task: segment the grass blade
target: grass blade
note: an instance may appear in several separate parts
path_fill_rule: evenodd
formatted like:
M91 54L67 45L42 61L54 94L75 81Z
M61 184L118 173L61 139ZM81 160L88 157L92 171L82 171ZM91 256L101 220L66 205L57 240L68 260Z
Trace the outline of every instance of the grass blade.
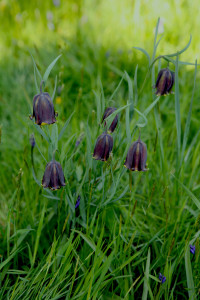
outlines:
M185 267L186 273L187 283L189 298L190 300L194 300L196 298L195 295L195 291L193 278L192 269L190 258L190 254L189 247L188 245L185 253Z
M143 289L142 300L146 300L148 295L148 290L149 280L150 264L150 247L148 250L147 260L146 264L145 275Z
M176 58L175 73L175 110L176 120L177 138L177 160L178 162L180 158L181 144L181 120L180 111L179 94L179 87L178 70L178 54Z
M59 56L55 58L53 62L48 66L43 77L44 82L46 83L47 80L52 69L56 63L58 59L63 55L61 53Z
M58 141L62 138L62 137L71 119L74 113L74 111L67 120L64 125L60 133L59 132Z

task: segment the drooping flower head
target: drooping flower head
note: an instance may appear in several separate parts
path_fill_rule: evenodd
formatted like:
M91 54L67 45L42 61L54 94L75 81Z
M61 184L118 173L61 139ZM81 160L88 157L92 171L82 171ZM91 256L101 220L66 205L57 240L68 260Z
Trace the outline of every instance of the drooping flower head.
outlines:
M161 95L166 95L170 93L172 93L171 92L174 82L175 79L174 72L171 71L167 68L163 68L165 69L161 69L158 75L155 87L157 89L156 94L156 95L160 96Z
M102 124L104 120L116 110L117 109L113 107L110 107L106 108L106 109L103 116L102 122ZM116 115L108 130L111 132L115 132L114 131L117 125L118 121L118 115ZM104 123L104 126L106 126L106 120Z
M128 151L125 163L125 167L133 171L147 171L146 165L147 157L147 149L146 144L141 141L140 136L139 139L131 145Z
M33 101L33 114L32 118L35 118L35 123L39 125L41 125L52 124L56 122L55 116L55 112L53 103L51 98L49 94L45 92L42 92L42 86L43 82L41 82L40 89L40 94L35 95Z
M45 188L49 188L53 190L56 190L61 188L61 186L65 186L65 179L62 168L59 162L58 162L53 159L53 160L48 163L47 163L42 181L42 186Z
M160 280L162 284L166 281L166 277L160 273L159 274L159 280Z
M195 245L190 245L190 251L194 256L195 252Z
M113 140L112 136L106 133L104 133L100 135L97 140L96 143L94 150L93 157L94 159L103 161L107 161L109 157L113 147Z

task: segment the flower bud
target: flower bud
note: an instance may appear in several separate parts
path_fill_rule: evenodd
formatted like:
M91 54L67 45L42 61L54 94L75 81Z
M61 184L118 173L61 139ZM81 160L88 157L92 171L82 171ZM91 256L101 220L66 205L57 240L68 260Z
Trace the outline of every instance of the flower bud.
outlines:
M106 133L104 133L100 135L97 140L96 143L93 156L94 159L103 161L107 161L109 157L111 150L112 152L113 144L113 140L112 136Z
M112 107L108 107L105 111L103 117L102 122L102 124L104 120L116 110L116 108ZM110 126L109 131L112 132L114 131L117 125L118 121L118 115L116 115L113 121ZM106 122L105 120L104 127L106 126Z
M174 83L175 78L174 74L175 73L171 71L167 68L163 68L165 69L161 69L158 75L156 83L155 88L157 88L156 95L160 96L161 95L165 95L170 93Z
M44 174L42 181L42 186L45 188L49 188L53 190L56 190L61 188L61 186L65 186L65 179L62 168L59 162L52 160L46 166Z
M128 152L125 163L125 167L133 171L147 171L146 165L147 155L147 149L146 144L141 141L139 137L139 139L131 145L128 151Z

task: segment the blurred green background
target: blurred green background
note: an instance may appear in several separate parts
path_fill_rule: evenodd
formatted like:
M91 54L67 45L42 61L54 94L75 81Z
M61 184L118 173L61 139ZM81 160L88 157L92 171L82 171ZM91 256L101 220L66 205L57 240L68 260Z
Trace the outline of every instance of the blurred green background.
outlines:
M160 1L156 0L93 0L77 1L51 0L47 1L31 0L1 0L0 5L1 30L0 35L0 120L1 132L0 157L1 161L0 176L0 258L9 254L9 244L16 245L9 235L15 235L15 231L27 228L34 228L34 232L29 233L28 242L33 253L35 242L35 235L41 215L44 199L41 188L37 186L32 176L29 138L34 129L29 117L32 112L32 100L36 92L35 87L32 54L41 73L44 74L47 67L58 55L63 54L50 74L45 90L52 94L56 75L58 80L58 87L56 92L55 107L58 112L58 122L59 131L72 112L75 112L63 140L63 144L59 144L64 167L73 191L80 185L87 163L86 144L85 138L73 161L66 161L73 153L76 140L83 134L87 120L90 128L92 148L97 137L96 104L93 91L100 91L102 81L106 100L110 97L120 81L125 69L132 80L138 64L138 77L139 109L142 113L152 101L152 85L149 77L143 87L144 80L148 71L148 61L142 53L135 50L134 46L143 47L151 56L153 51L153 42L156 24L159 16L158 38L163 36L157 51L157 55L174 53L184 47L192 36L192 42L188 50L180 56L181 60L193 63L200 58L200 8L199 1L179 0ZM148 124L142 132L142 136L147 144L150 169L145 182L144 177L136 177L136 185L132 197L137 191L137 200L139 204L134 225L137 229L136 239L141 247L146 244L144 252L146 256L150 238L158 235L162 243L162 254L160 259L160 248L152 241L152 255L156 262L152 264L158 269L162 267L168 270L168 254L174 258L173 270L167 273L176 277L178 296L187 298L187 292L182 294L182 289L187 287L183 264L183 255L185 240L190 240L198 229L198 209L182 206L183 201L188 198L181 194L179 203L176 198L174 186L168 177L168 173L175 170L176 144L176 128L173 96L166 96L160 102L160 114L166 163L166 178L159 164L159 152L156 148L157 136L153 114L149 115ZM199 75L197 72L197 81L190 132L187 148L187 158L181 178L198 197L200 187L199 176L199 131L200 126L199 115L200 111L199 98ZM179 75L182 133L184 129L191 98L194 78L194 66L180 66ZM57 207L49 201L45 225L49 228L42 232L43 241L39 245L38 264L44 262L43 256L54 243L53 233L57 224ZM113 237L108 228L112 228L112 220L119 217L121 227L121 214L127 223L129 212L135 210L131 196L126 194L123 199L127 206L119 209L115 216L112 208L105 217L109 234L106 238L111 242ZM127 82L123 82L113 102L105 103L120 108L127 103L128 95ZM126 142L119 139L125 134L125 118L122 113L115 149L123 156ZM21 264L25 266L23 270L27 271L28 252L25 240L21 239L24 247L18 258L14 260L14 268ZM37 150L35 156L38 176L41 180L45 164ZM119 259L124 275L132 273L131 267L124 271L123 266L123 241L119 240L119 245L122 255ZM47 159L48 153L37 132L35 132L36 140ZM120 192L129 181L128 174L119 185ZM123 295L127 294L132 284L127 279ZM93 199L95 203L101 193L100 187ZM89 253L80 245L84 259ZM142 265L133 270L136 274L141 273ZM11 272L11 283L15 284L16 277ZM65 209L63 209L62 226L65 221ZM167 67L166 61L161 61L161 67ZM74 259L71 269L72 274L76 263ZM177 221L182 223L176 232ZM126 222L121 230L126 233ZM145 209L150 211L147 219ZM159 236L161 226L164 234ZM196 283L199 274L196 268ZM70 224L66 232L70 234ZM7 268L3 274L6 279ZM129 228L133 228L132 223L128 224ZM159 64L155 64L157 73ZM170 68L174 71L174 67L171 63ZM116 164L120 161L115 156ZM118 265L118 257L114 263ZM169 232L170 238L165 237ZM58 240L60 239L58 226Z

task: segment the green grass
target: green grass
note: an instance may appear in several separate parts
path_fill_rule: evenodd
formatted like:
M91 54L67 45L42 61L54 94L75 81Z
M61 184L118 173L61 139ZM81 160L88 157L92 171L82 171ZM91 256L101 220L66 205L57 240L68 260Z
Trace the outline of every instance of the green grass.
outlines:
M148 6L142 11L138 8L143 2L138 0L133 8L127 0L123 7L118 2L114 8L110 2L101 1L93 13L88 1L81 6L74 6L70 2L58 8L45 2L39 6L42 18L35 23L34 2L13 1L13 8L7 4L4 25L8 33L1 56L0 70L1 160L0 179L0 299L138 299L198 299L200 287L200 256L199 249L200 201L199 197L200 187L200 144L199 97L198 93L199 67L195 62L195 50L198 45L195 29L190 28L198 15L197 10L187 26L190 30L179 47L176 43L183 37L183 31L175 32L174 22L181 19L173 13L156 53L153 33L156 23L155 13L149 14L147 25L143 23ZM53 95L56 75L58 88L55 94L54 104L59 117L56 124L42 128L43 138L29 116L32 112L32 100L36 92L33 63L28 50L32 54L42 76L48 66L58 55L62 54L50 74L44 90ZM176 72L175 94L157 98L152 90L159 69L168 66L164 59L156 61L149 73L148 60L143 53L130 47L142 47L149 53L150 65L159 54L168 54L182 50L189 40L189 32L194 36L192 43L188 49L170 64L170 68ZM92 156L96 140L104 129L99 124L106 106L115 106L119 111L120 119L117 129L113 134L114 144L112 159L106 163L95 161ZM35 181L34 176L41 182L46 163L51 159L54 148L59 148L55 158L62 164L66 180L66 187L54 192L44 189ZM138 126L141 131L141 139L147 144L149 172L129 172L123 166L130 143L138 139ZM110 6L114 12L109 22L105 13L101 24L109 24L109 31L113 29L113 42L109 38L109 34L99 29L99 20L95 19L98 13L106 12ZM56 28L54 32L46 31L46 10L52 10L56 17ZM130 10L141 11L139 24L143 24L137 34L136 28L131 29ZM35 176L32 171L30 137L33 132L36 139L34 154ZM120 14L128 17L121 28L114 29L115 20ZM15 24L15 15L26 10L30 17L23 13L24 23ZM184 22L187 12L179 3L179 12ZM160 272L166 277L166 282L162 285L157 277ZM189 251L189 243L197 247L194 257ZM114 33L118 29L118 35L123 37L119 52L118 39ZM75 204L79 194L81 198L80 207L75 211ZM86 11L89 22L80 26ZM179 62L185 60L195 65L189 67ZM73 12L71 23L65 16ZM65 35L63 24L71 29ZM23 43L13 43L12 36ZM29 35L35 25L35 34ZM128 27L127 34L122 35ZM62 14L64 7L67 12ZM161 4L161 18L163 9Z

